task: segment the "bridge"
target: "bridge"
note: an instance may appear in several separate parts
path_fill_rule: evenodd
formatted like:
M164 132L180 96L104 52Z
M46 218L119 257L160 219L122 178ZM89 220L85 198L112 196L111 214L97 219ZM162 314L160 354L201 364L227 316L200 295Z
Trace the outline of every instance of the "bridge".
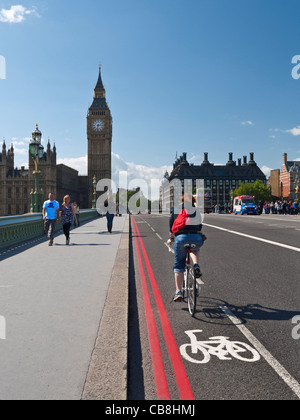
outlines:
M0 285L0 400L16 399L29 400L138 400L269 399L300 400L299 347L300 340L299 279L299 242L300 216L264 215L260 216L206 215L202 228L208 238L199 255L203 277L195 318L190 318L185 301L173 304L174 282L173 273L174 257L166 243L169 233L168 215L133 215L129 224L129 216L115 217L112 235L107 232L106 219L89 210L81 217L82 225L71 231L71 245L67 246L58 225L53 247L49 247L42 231L41 214L0 221L1 241L13 242L0 249L1 272ZM24 225L37 224L38 234L24 234Z
M48 246L48 241L43 234L42 214L0 218L0 256L1 266L0 289L0 385L0 400L47 400L114 399L126 399L127 385L127 371L123 369L127 362L128 282L129 216L115 217L112 235L107 232L106 218L100 218L95 210L83 210L80 215L81 226L71 231L71 243L66 247L61 225L57 225L53 248Z

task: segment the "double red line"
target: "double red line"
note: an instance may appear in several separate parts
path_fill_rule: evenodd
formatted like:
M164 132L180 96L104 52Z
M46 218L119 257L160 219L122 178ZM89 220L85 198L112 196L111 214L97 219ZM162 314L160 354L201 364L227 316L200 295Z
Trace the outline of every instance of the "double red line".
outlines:
M135 218L132 215L132 225L135 238L136 249L141 279L145 310L153 368L155 384L156 384L157 396L159 400L171 400L160 347L156 323L152 308L147 281L142 258L143 255L155 299L166 344L168 352L172 365L179 393L182 400L195 400L194 396L174 337L170 324L157 284L150 262L141 237Z

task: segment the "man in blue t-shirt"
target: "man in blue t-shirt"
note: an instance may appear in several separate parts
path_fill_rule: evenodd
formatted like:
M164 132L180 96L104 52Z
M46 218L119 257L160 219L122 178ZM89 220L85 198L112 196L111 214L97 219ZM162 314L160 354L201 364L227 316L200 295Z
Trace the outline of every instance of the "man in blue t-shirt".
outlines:
M58 202L54 200L54 194L50 192L49 196L49 200L44 203L43 207L43 211L44 229L46 235L49 235L50 240L49 241L49 246L53 246L53 241L55 228L55 224L59 222L59 204Z

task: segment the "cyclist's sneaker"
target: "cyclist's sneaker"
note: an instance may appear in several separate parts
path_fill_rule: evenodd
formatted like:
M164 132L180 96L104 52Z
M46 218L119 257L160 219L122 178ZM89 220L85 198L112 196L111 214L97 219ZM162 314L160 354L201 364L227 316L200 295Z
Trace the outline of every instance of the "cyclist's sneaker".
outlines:
M195 264L194 267L194 274L195 278L200 278L202 275L199 264Z
M177 290L175 294L174 301L175 302L182 302L183 298L182 292L179 290Z

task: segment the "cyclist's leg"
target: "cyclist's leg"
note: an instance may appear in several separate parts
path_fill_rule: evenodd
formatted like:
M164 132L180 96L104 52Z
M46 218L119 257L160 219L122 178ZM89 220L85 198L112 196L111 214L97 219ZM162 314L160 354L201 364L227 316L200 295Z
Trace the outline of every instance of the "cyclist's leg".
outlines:
M200 248L203 246L204 242L201 235L196 235L192 234L191 236L190 234L190 243L195 245L196 247L191 253L191 258L193 265L194 270L194 274L196 278L200 278L202 276L199 264L200 254Z
M197 264L198 264L200 253L200 251L195 251L197 252L191 252L190 256L191 256L192 261L194 265Z
M182 290L183 281L184 279L184 273L179 273L175 272L175 284L176 290Z
M186 251L184 247L185 242L184 237L186 235L180 235L176 237L174 245L175 263L174 267L175 283L176 291L174 301L178 301L182 300L183 296L182 295L182 289L184 277L185 267L186 255Z

